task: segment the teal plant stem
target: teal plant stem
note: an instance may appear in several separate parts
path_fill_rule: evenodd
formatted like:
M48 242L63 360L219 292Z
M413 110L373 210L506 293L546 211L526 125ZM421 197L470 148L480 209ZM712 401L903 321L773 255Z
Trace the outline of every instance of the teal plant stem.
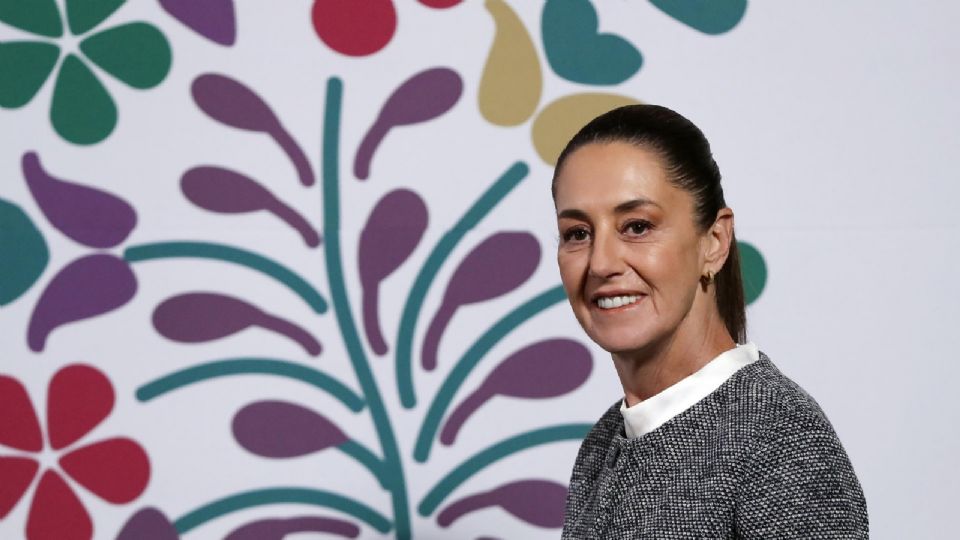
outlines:
M211 520L230 513L258 506L287 503L312 505L332 508L353 516L382 533L391 531L391 523L386 517L360 502L338 494L319 490L293 487L278 487L239 493L213 501L182 516L173 523L176 530L182 535Z
M415 443L414 457L417 462L425 462L428 458L440 424L458 390L471 372L490 349L512 330L530 318L548 308L564 300L566 296L562 286L558 285L547 290L521 305L500 319L475 341L458 361L437 392L428 410Z
M349 440L336 447L341 451L358 462L370 471L384 489L389 490L390 486L384 470L383 461L365 446L354 440Z
M403 467L392 425L374 378L354 321L346 291L340 245L339 154L339 136L342 83L338 78L331 78L328 82L324 126L322 163L324 250L333 308L351 362L369 407L373 422L382 446L386 471L390 476L390 487L397 539L408 540L411 534L410 513Z
M537 446L565 440L581 440L593 425L589 424L569 424L538 429L520 434L495 444L485 449L468 459L444 477L431 489L418 506L418 512L423 516L427 516L433 513L452 491L469 478L494 462L526 449Z
M295 272L271 259L250 251L222 244L199 242L162 242L131 246L124 250L124 258L128 263L167 258L202 258L222 261L241 265L262 273L280 282L299 296L317 313L321 314L327 311L327 302L316 289Z
M315 369L287 361L263 358L236 358L213 361L194 366L168 374L141 386L136 392L137 399L142 402L149 401L177 389L203 381L227 376L245 374L274 375L296 380L316 387L328 393L354 412L362 411L365 403L363 399L336 379Z
M415 279L404 305L399 326L396 349L396 375L399 395L402 405L407 408L412 408L417 404L412 379L413 338L424 299L440 268L466 233L470 230L498 203L525 178L529 170L528 166L522 162L517 162L510 167L469 209L450 230L445 233L433 249Z

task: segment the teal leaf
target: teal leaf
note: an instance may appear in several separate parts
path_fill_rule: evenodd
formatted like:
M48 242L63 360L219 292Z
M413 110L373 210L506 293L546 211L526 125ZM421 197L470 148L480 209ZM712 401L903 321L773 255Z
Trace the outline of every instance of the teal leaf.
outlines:
M46 267L49 261L49 251L42 235L27 215L17 206L0 198L0 306L13 302L33 285Z
M87 38L81 42L80 49L88 58L110 74L132 87L142 89L151 88L163 81L171 68L171 49L164 35L155 26L141 22L134 22L105 30Z
M742 279L746 304L749 305L758 299L765 287L767 279L767 267L764 258L758 249L752 245L746 242L738 241L737 243L740 259Z
M542 13L542 38L547 59L552 69L560 76L573 82L596 85L611 85L618 84L630 78L640 69L643 60L641 54L630 42L619 36L607 33L601 34L598 30L599 23L596 11L588 0L547 0Z
M101 141L109 135L115 127L118 115L116 107L112 99L98 79L82 61L71 53L65 58L56 82L51 108L51 121L56 131L66 140L78 144L93 144Z
M650 0L653 5L680 22L708 35L716 35L730 31L742 20L747 6L747 0Z
M0 43L0 73L12 75L0 77L0 107L9 108L17 108L25 105L31 101L53 70L59 56L59 48L51 43L28 41Z
M55 38L63 36L63 29L59 12L55 0L0 0L0 21L12 26L38 35Z
M80 35L92 29L102 22L124 4L125 0L66 0L67 20L70 30L75 35Z

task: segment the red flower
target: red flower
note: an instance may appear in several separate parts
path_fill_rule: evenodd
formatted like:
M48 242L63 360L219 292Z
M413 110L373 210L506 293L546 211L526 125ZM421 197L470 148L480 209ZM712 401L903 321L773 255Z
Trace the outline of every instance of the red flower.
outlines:
M60 469L74 481L108 502L118 504L131 502L143 492L148 482L150 471L149 461L143 447L129 438L116 437L80 446L73 446L108 416L114 406L114 393L111 383L102 372L90 366L76 364L62 368L51 379L48 390L47 414L48 444L59 456L58 467L44 470L32 500L26 527L26 535L29 540L64 539L91 539L93 526L90 516L70 486L61 475ZM24 386L17 379L0 375L0 444L30 453L40 453L44 448L43 436L37 416ZM20 456L0 456L0 520L4 519L24 495L40 470L38 459L28 454Z

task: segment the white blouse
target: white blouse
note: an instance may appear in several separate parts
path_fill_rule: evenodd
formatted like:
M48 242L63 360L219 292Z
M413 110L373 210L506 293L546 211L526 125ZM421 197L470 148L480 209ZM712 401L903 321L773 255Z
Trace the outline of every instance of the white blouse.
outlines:
M657 394L630 407L626 407L626 400L622 402L620 410L623 417L626 436L631 439L640 437L652 431L697 403L719 387L741 368L759 359L759 351L755 344L749 342L722 353L695 372Z

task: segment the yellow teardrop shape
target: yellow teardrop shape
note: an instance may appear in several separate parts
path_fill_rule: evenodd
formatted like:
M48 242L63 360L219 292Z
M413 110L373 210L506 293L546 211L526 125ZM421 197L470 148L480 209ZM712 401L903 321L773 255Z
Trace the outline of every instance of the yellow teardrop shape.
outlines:
M496 25L496 34L485 64L479 88L479 106L482 116L492 124L504 126L515 126L527 121L534 113L540 100L542 89L542 73L537 53L529 34L521 21L512 9L501 0L487 0L485 6L492 16Z
M586 123L603 113L621 106L640 103L640 101L628 96L600 93L581 93L560 98L547 105L538 115L532 126L532 136L535 149L543 161L553 167L560 153L569 141Z

